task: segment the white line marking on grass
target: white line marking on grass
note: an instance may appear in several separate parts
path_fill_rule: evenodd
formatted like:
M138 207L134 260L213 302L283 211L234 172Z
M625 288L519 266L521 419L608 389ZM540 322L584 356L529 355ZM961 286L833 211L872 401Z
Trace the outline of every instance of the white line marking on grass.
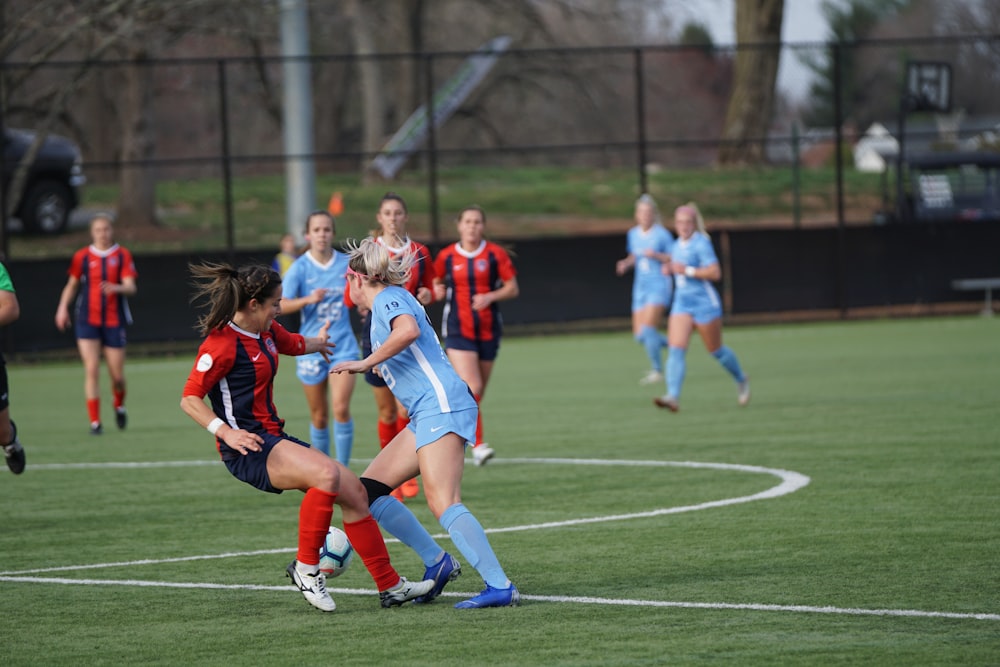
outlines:
M857 608L819 607L803 605L777 605L746 603L739 604L597 598L591 597L528 595L521 594L522 600L529 601L617 606L694 609L724 611L761 611L866 616L933 618L1000 621L1000 614L984 613L962 613L899 609L863 609ZM275 586L244 584L226 584L191 582L169 582L142 580L111 580L8 576L0 576L0 581L15 583L49 583L67 585L87 585L172 588L183 589L271 591L287 592L296 590L289 585ZM375 595L377 591L364 589L327 588L333 594L356 595ZM464 598L471 597L474 593L445 592L440 597Z
M658 509L634 513L585 518L508 527L487 529L487 533L512 532L651 517L681 513L775 498L792 493L808 485L811 481L809 477L793 471L737 464L694 462L601 460L593 459L523 458L525 459L500 459L504 462L537 464L544 463L567 465L629 466L676 467L725 470L774 475L780 479L781 483L764 491L752 495L705 502L700 504Z
M522 458L518 459L501 459L505 462L535 464L613 466L670 467L726 470L773 475L782 480L780 484L752 495L705 502L700 504L650 510L639 512L486 529L487 534L528 531L668 515L744 503L783 496L797 491L810 483L810 478L797 472L756 466L723 463L581 459L547 458ZM294 552L295 548L285 548L216 554L83 565L75 565L1 572L0 575L20 575L157 564L200 560ZM218 462L189 462L78 464L49 464L50 466L99 467L127 468L132 467L160 467L213 464ZM437 539L449 538L447 532L433 535ZM388 537L385 542L394 543L399 541Z
M491 460L491 466L498 464L531 464L668 467L723 470L772 475L782 480L779 484L755 494L683 506L632 513L486 529L488 533L516 532L675 514L780 497L797 491L810 483L810 477L793 471L755 466L721 463L549 458L503 458ZM711 603L599 598L590 597L523 595L521 599L544 602L714 610L765 611L865 616L939 618L1000 621L1000 613L964 613L895 609L867 609L790 605ZM289 586L271 586L240 584L186 583L139 580L105 580L23 576L31 574L146 565L294 552L294 548L285 548L159 559L43 568L13 572L0 572L0 581L15 583L50 583L68 585L132 586L195 589L271 591L286 592L293 589ZM114 469L205 466L218 465L219 460L193 461L80 463L32 465L32 469ZM373 595L374 591L359 589L330 589L331 593ZM450 592L441 596L463 598L475 594ZM447 534L441 533L434 537L447 538ZM399 542L390 538L386 542Z
M32 464L28 470L64 470L87 469L128 469L149 468L182 467L217 466L223 464L219 458L214 460L172 461L128 462L89 462L67 463Z

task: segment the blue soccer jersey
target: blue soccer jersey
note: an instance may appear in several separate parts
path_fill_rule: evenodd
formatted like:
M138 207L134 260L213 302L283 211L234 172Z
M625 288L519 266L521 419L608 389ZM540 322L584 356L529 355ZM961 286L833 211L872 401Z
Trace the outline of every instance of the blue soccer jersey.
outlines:
M401 315L410 315L415 318L420 330L419 337L406 348L379 365L378 369L384 381L414 420L424 416L476 409L477 405L467 385L453 369L421 304L405 289L390 285L377 295L372 305L371 341L373 350L378 350L390 335L392 319Z
M336 346L331 355L331 361L359 358L360 352L351 324L348 309L344 302L348 261L347 255L334 251L330 260L323 265L308 252L299 257L286 272L282 282L282 296L288 300L308 296L317 288L327 289L324 299L318 303L305 305L302 309L299 333L308 337L315 337L326 321L330 322L328 333L329 338ZM302 381L308 384L315 384L325 378L330 366L318 352L297 358L297 374Z
M721 300L717 291L710 281L675 274L676 291L672 313L692 314L696 322L703 323L721 316ZM709 236L696 231L688 240L679 239L674 243L672 256L674 260L690 267L700 268L719 263Z
M663 263L655 258L645 256L648 250L662 254L671 254L674 243L673 235L658 222L645 231L637 225L627 232L627 251L635 257L632 303L633 311L649 305L669 305L673 288L671 278L662 271Z

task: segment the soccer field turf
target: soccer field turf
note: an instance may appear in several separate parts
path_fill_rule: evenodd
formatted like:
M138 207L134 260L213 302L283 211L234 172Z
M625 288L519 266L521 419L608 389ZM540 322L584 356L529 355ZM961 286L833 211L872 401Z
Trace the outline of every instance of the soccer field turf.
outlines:
M214 453L212 439L178 409L180 392L195 355L132 362L127 365L129 428L115 430L103 368L105 435L88 435L80 363L10 365L11 411L27 453L28 469L19 477L0 468L0 618L0 665L184 664L483 665L795 664L962 665L1000 663L1000 318L969 317L728 328L724 334L752 380L753 401L740 409L732 381L695 339L679 414L656 409L650 399L664 388L638 386L646 369L643 349L626 333L505 339L483 406L487 439L498 454L486 467L467 466L462 498L485 526L501 562L524 596L520 608L459 611L451 604L483 587L474 569L463 558L463 574L431 605L380 609L374 585L359 561L328 584L339 609L326 615L308 605L283 576L295 548L299 493L263 494L231 478ZM290 358L282 358L275 399L289 432L308 439L308 410ZM359 380L352 404L356 428L353 469L359 473L377 448L374 404L368 385ZM418 579L423 567L413 552L390 540L394 563L403 575ZM410 505L445 547L457 554L419 495Z

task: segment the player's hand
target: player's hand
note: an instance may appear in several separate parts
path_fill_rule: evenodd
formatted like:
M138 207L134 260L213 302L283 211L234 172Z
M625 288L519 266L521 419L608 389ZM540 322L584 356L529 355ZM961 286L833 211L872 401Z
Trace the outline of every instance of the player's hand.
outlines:
M333 342L329 341L328 330L330 325L330 321L328 318L319 330L315 339L316 343L318 347L317 350L323 357L325 361L330 362L330 354L336 346Z
M341 361L330 369L330 374L338 374L342 373L361 374L367 372L370 367L364 360Z
M677 261L672 261L671 266L672 272L676 275L683 275L686 265L681 262Z
M57 310L55 318L55 325L59 331L65 331L69 326L71 322L68 312L61 310Z
M430 289L422 286L418 288L416 295L415 295L419 303L426 306L426 305L430 304L433 299L433 295Z
M227 426L221 438L229 447L237 451L242 455L245 455L252 451L257 452L262 451L263 438L260 436L242 429L234 429Z
M315 304L322 302L325 298L328 290L325 288L317 288L312 291L309 303Z
M433 288L435 300L442 300L446 297L447 289L445 285L441 283L436 283Z
M475 311L479 311L489 307L493 303L494 299L492 292L485 293L472 295L472 309Z

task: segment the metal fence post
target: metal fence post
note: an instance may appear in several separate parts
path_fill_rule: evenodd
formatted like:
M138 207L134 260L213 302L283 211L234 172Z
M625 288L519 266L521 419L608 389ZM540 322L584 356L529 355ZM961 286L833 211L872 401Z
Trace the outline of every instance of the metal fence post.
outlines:
M646 165L647 159L646 146L644 90L643 50L639 48L634 48L634 62L636 93L635 103L636 107L637 140L638 164L638 171L640 187L640 193L648 193L648 187Z
M439 211L437 177L437 156L434 97L433 62L433 54L425 54L424 59L425 75L428 134L427 148L428 154L428 176L430 225L431 237L436 243L440 239L439 222Z
M793 224L796 229L801 228L801 170L799 126L797 121L792 123L792 136L791 149L792 155L793 203Z
M219 97L220 101L219 107L221 136L221 164L223 176L224 202L227 253L231 261L235 256L235 243L231 164L228 116L226 62L220 58L217 62Z
M843 191L842 128L843 124L841 48L840 43L831 43L831 54L833 65L833 91L835 146L836 199L837 227L837 304L840 311L840 319L847 319L847 290L846 286L847 274L847 262L846 233L843 203Z

